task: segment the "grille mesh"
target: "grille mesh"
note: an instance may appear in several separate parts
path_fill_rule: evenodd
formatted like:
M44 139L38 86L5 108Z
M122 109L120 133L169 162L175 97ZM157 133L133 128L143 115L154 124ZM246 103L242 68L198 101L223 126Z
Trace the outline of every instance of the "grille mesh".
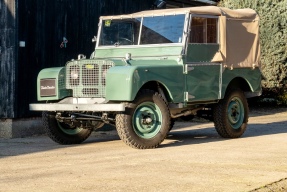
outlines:
M99 66L95 64L85 64L83 65L82 66L82 84L85 85L98 85L99 79L97 75L94 74L99 74Z
M94 60L82 60L78 61L74 61L67 64L66 69L66 83L67 81L66 88L68 89L72 89L73 91L73 96L76 97L105 97L106 75L107 71L110 67L114 66L114 63L110 61Z
M69 83L70 85L75 86L79 85L79 78L76 78L76 75L77 77L80 71L80 69L78 65L73 65L75 66L70 66L69 71L70 69L70 71L69 75L70 73Z
M65 90L66 85L65 80L64 76L65 78L65 70L63 69L62 68L59 74L58 81L58 89L61 90L61 89Z

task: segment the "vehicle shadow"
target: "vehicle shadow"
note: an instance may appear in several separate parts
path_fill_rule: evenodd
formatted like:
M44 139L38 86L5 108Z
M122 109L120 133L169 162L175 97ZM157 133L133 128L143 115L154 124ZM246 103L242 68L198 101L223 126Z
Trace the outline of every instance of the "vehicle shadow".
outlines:
M252 117L262 116L269 115L273 115L279 113L287 112L287 107L280 107L276 106L278 107L271 106L273 107L263 106L264 107L258 106L249 106L249 116Z
M5 139L0 139L0 159L2 158L40 152L75 147L91 147L88 145L96 145L100 143L104 143L106 149L113 148L115 144L118 148L120 143L116 144L112 142L121 142L122 146L129 148L122 142L118 140L120 140L115 129L107 131L98 131L92 134L84 143L75 145L60 145L56 143L46 136L41 136L25 138ZM207 143L218 142L223 142L230 139L221 138L217 133L212 122L206 123L176 122L174 128L168 135L163 144L159 146L159 148L174 147L186 145L190 145ZM287 121L278 121L280 122L264 123L259 122L257 123L250 123L248 126L246 131L241 138L267 136L265 135L287 134Z
M172 147L186 145L200 144L205 143L223 141L231 139L223 138L217 134L213 123L207 123L205 127L197 129L196 126L198 125L192 125L190 129L187 128L189 124L182 124L181 126L177 127L169 133L164 144L159 147ZM280 121L282 122L277 122L262 124L258 124L254 123L248 124L247 130L245 132L240 138L257 137L269 135L282 134L287 133L287 121Z
M66 148L69 150L69 148L79 147L92 144L95 143L95 144L100 143L107 143L113 141L120 140L118 136L115 131L109 130L111 131L94 132L87 140L80 144L68 145L61 145L51 140L48 136L44 135L22 138L4 139L0 139L0 159L9 157L41 152L54 150Z

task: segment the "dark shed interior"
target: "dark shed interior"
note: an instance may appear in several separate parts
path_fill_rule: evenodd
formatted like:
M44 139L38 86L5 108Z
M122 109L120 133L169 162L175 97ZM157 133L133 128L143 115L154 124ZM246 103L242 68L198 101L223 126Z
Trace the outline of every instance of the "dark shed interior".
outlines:
M90 41L97 32L98 19L100 15L125 14L153 8L154 0L52 0L1 0L0 3L0 73L0 119L33 117L41 114L29 111L29 103L33 103L37 102L36 95L36 81L37 75L41 69L45 68L65 65L66 61L76 58L78 54L83 54L88 56L93 52L95 44ZM203 0L167 0L165 7L168 8L205 5L213 5L215 1Z

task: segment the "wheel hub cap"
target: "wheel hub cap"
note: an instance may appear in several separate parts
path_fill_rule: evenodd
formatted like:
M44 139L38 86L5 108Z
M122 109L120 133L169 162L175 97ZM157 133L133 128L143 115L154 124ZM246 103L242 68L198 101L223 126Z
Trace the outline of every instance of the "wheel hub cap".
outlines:
M155 104L151 102L144 102L137 107L133 116L133 127L135 131L136 134L141 137L146 139L154 137L160 130L161 129L162 115L160 110L158 106Z
M237 98L232 99L228 106L228 119L232 128L237 129L239 129L241 126L243 122L244 118L244 108L242 103L240 99L236 97Z
M143 117L142 122L143 125L148 125L152 123L153 121L154 120L150 117L148 116L144 116L146 117Z

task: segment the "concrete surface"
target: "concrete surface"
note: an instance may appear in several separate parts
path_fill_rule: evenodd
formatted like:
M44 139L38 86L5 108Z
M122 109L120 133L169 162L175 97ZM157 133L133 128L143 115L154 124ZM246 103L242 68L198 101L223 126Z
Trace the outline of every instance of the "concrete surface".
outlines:
M41 118L26 118L22 119L0 119L0 138L18 138L31 136L40 135L44 133L43 128L42 122Z
M13 139L0 139L0 192L13 191L103 191L228 191L250 191L261 188L271 183L287 178L287 109L281 109L272 110L252 110L248 128L242 138L236 139L223 139L218 136L212 123L177 122L168 137L159 148L150 150L138 150L128 147L120 140L115 131L103 132L96 132L84 144L69 146L62 146L55 143L45 136ZM280 187L284 189L285 185Z

